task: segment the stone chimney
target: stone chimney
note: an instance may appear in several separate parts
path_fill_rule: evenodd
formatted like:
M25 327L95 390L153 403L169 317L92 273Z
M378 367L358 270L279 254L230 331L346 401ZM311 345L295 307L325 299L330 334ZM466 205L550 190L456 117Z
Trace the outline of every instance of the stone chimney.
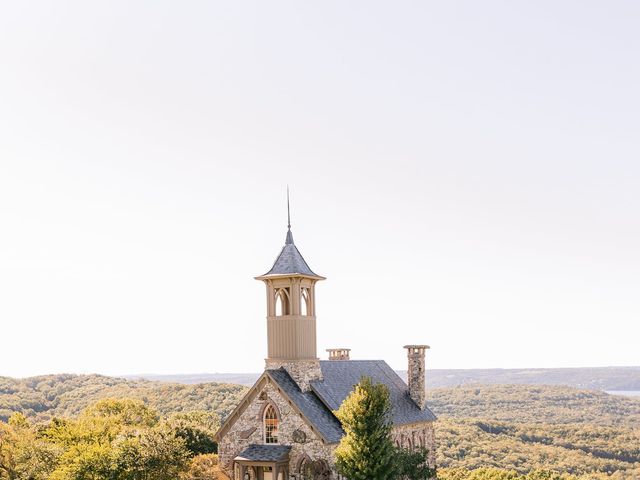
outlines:
M350 349L342 348L335 348L333 349L329 349L325 350L329 353L329 360L333 361L338 360L349 360L350 358Z
M425 356L426 350L430 348L428 345L405 345L404 347L408 353L408 369L407 373L409 393L410 397L418 406L422 410L425 406L426 401L425 380Z

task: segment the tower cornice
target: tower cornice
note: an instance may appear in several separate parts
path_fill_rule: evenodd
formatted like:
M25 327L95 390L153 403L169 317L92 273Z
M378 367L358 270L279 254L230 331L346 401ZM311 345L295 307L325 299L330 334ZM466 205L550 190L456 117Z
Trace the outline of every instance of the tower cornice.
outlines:
M277 279L288 278L305 278L317 281L327 280L325 279L327 278L319 275L310 275L298 273L284 273L280 274L266 274L254 277L255 280L259 280L264 281Z

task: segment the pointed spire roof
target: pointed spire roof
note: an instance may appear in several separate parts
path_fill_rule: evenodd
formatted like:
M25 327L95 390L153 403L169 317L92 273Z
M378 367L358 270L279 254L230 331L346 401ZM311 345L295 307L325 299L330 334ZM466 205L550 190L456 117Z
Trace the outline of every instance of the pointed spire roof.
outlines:
M296 275L301 275L310 276L318 278L323 278L312 271L306 262L294 243L292 233L290 228L288 228L286 236L285 244L270 270L261 277L269 276Z
M294 243L291 227L289 197L289 189L287 185L287 232L284 246L275 261L272 267L268 272L261 276L255 277L260 279L264 277L271 276L304 275L314 277L320 279L325 279L312 271L297 248Z

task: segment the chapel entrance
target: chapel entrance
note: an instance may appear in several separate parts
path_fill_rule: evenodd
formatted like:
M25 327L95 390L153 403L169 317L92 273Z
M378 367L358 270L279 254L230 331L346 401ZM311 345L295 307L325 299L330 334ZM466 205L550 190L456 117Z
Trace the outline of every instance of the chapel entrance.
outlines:
M259 467L262 468L262 480L288 480L285 476L285 472L281 471L283 470L281 468L278 472L278 478L276 479L274 475L275 475L275 473L272 467Z
M289 480L289 476L288 465L267 466L257 465L254 462L244 465L238 462L237 477L236 475L237 480Z
M236 474L236 480L289 480L289 456L290 446L278 445L263 445L251 444L234 459Z

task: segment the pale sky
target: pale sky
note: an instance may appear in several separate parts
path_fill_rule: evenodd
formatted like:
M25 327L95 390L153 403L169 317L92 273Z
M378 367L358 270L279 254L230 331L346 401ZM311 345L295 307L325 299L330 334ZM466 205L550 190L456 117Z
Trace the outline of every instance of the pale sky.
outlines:
M394 368L406 367L404 343L429 343L429 368L604 366L640 364L640 3L636 1L399 1L247 2L83 1L2 2L0 11L0 375L21 376L59 372L117 374L261 371L266 353L265 291L253 277L267 271L284 243L286 228L285 187L291 185L293 237L312 269L328 278L317 286L318 348L351 347L353 359L386 359Z

